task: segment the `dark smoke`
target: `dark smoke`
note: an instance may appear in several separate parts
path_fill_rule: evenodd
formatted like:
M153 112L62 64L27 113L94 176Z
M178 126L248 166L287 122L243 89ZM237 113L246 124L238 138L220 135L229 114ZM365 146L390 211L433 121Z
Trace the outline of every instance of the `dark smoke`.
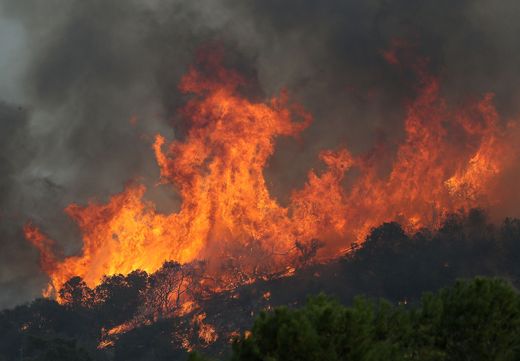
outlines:
M284 87L315 116L315 122L302 136L302 141L282 139L267 171L274 194L285 203L288 188L301 186L310 167L319 167L316 155L320 149L344 144L357 153L369 149L377 138L385 138L391 146L400 138L404 99L414 94L409 74L386 63L380 53L396 38L407 39L419 54L429 57L432 70L440 75L450 102L462 101L467 94L495 93L500 112L507 117L517 114L519 101L520 25L520 2L513 0L491 1L333 0L328 1L292 0L279 1L207 0L148 1L126 0L103 1L99 0L1 0L0 28L4 35L0 36L0 248L0 309L36 296L46 281L38 269L38 254L22 237L20 227L30 218L57 240L66 253L78 252L81 245L80 236L61 210L70 202L82 203L93 197L102 200L121 190L126 181L137 178L152 188L149 197L161 200L160 207L172 210L179 202L172 190L153 187L159 175L150 148L151 137L157 130L171 137L182 135L182 125L177 119L175 111L184 99L176 90L179 79L194 58L195 50L208 43L221 43L231 63L257 83L259 93L269 97ZM128 120L137 118L135 126Z

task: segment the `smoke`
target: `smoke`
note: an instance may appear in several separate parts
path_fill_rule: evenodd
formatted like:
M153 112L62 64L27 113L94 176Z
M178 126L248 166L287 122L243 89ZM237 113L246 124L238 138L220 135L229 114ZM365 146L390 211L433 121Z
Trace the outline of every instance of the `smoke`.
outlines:
M27 220L32 220L57 241L67 255L76 252L81 248L80 235L61 210L71 202L83 203L92 198L103 200L122 189L127 180L136 179L150 186L148 197L155 200L161 209L173 209L180 203L174 190L155 186L159 174L150 146L154 134L159 131L170 137L182 137L183 127L175 112L185 98L176 90L179 79L193 60L196 49L209 43L222 45L230 63L255 82L257 97L268 97L285 88L314 115L315 121L299 140L281 139L267 173L271 189L282 203L287 201L288 189L301 186L309 169L320 166L316 155L320 149L346 145L355 152L367 151L381 138L391 146L402 136L403 101L414 93L413 81L404 69L388 65L381 55L395 37L412 43L416 52L429 58L431 69L440 75L449 101L460 102L468 95L495 92L499 111L507 117L517 115L520 96L517 82L520 47L518 43L520 4L513 0L494 2L483 0L421 2L405 0L332 1L266 1L212 0L142 1L62 0L36 1L0 0L0 290L0 309L36 297L46 281L38 269L37 253L22 237L20 229Z

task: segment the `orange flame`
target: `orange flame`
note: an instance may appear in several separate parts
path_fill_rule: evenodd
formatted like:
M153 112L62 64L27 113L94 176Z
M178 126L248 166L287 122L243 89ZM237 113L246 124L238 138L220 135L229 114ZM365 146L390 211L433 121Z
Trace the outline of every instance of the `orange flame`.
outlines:
M362 241L371 228L385 221L399 220L412 230L425 226L436 225L444 213L498 201L492 194L499 175L512 164L513 144L502 127L490 95L459 109L451 109L440 96L438 80L423 71L420 63L416 68L419 80L419 95L407 108L404 141L398 148L391 170L385 177L380 175L377 151L364 157L354 156L346 149L325 150L319 155L327 168L321 173L311 170L303 188L292 193L290 205L283 207L270 195L263 173L269 157L273 155L275 138L282 136L297 136L312 123L311 116L299 105L290 103L285 93L266 102L254 102L240 95L239 88L246 83L237 73L222 67L218 56L206 54L200 63L202 70L193 66L181 81L180 90L193 95L181 112L189 121L190 127L185 139L168 143L162 135L157 135L153 147L161 174L161 181L175 186L183 200L179 213L159 214L151 202L143 200L144 185L131 184L121 193L113 196L107 204L69 205L65 211L78 225L83 235L83 248L80 254L62 259L53 252L53 242L32 225L25 226L25 236L40 250L42 268L51 278L51 289L58 290L71 276L80 275L90 287L99 284L104 275L125 274L137 269L153 273L168 259L184 263L204 258L211 264L207 272L221 272L223 260L232 259L239 262L245 274L253 275L260 270L294 270L295 243L321 239L326 245L321 257L336 255L352 243ZM354 167L361 172L347 190L343 184L344 177ZM450 138L452 133L458 135L458 139Z
M198 336L200 341L207 345L214 343L218 339L218 335L213 325L203 322L206 318L206 314L204 312L193 317L192 322L198 329Z

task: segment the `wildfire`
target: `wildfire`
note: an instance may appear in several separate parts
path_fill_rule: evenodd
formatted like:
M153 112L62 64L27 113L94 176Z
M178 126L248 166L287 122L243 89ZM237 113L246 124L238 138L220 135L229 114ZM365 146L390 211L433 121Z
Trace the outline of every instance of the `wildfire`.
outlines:
M218 335L213 326L204 322L206 315L204 312L193 317L192 322L194 326L198 329L198 336L200 341L207 345L208 345L214 342L218 339Z
M180 90L193 96L180 112L189 121L189 129L184 140L169 142L158 133L153 148L161 174L161 182L174 186L182 198L180 212L160 214L154 204L143 199L145 186L133 183L103 205L92 201L85 206L72 204L64 210L77 224L83 236L83 247L80 254L63 258L56 255L53 242L36 227L30 224L25 227L26 238L40 250L42 268L51 278L49 292L58 290L69 278L78 275L91 287L98 285L105 275L126 274L138 269L150 272L157 271L165 261L175 261L182 264L203 259L208 261L207 273L220 274L225 281L227 272L240 276L240 282L247 283L265 273L292 270L320 251L320 257L332 257L356 242L361 242L372 227L386 221L398 220L411 229L435 225L445 213L499 201L493 193L499 175L511 165L514 143L506 133L493 104L493 95L487 94L479 101L454 109L439 95L439 81L426 73L421 65L417 65L418 95L407 107L404 139L398 149L389 174L381 176L377 151L361 156L352 155L348 149L324 150L319 157L326 166L323 172L310 171L303 189L293 191L289 206L283 207L270 194L262 171L275 150L275 138L283 136L296 137L312 123L312 117L298 104L291 103L286 93L264 102L254 102L241 95L239 90L247 82L234 71L223 68L219 54L204 54L197 65L191 68L181 81ZM360 172L348 189L342 184L346 174L354 168ZM448 129L457 129L458 139L451 138ZM389 53L392 64L398 62L395 53Z
M108 348L114 346L118 336L119 335L130 331L140 325L132 321L127 322L107 330L103 328L101 330L101 336L98 344L96 349L103 349Z

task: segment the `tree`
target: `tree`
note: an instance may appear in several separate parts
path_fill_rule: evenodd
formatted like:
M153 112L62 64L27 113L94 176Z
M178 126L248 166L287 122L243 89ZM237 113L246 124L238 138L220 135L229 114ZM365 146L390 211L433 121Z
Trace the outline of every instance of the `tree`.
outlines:
M59 291L60 298L66 305L73 309L84 308L89 308L92 306L93 298L93 293L92 291L83 280L80 276L75 276L68 280L62 287Z
M453 287L446 288L434 295L428 294L423 297L421 308L414 314L415 320L416 337L429 342L422 343L421 347L436 348L444 352L446 361L470 360L474 361L495 360L507 361L518 360L520 356L520 298L518 294L507 282L497 279L477 278L469 282L458 281Z
M100 285L95 288L94 292L95 296L96 314L100 323L106 328L111 328L132 319L136 314L144 301L144 295L147 289L148 283L148 276L146 272L140 271L134 271L126 276L120 275L116 275L105 277Z
M143 312L148 318L157 319L168 317L172 317L182 306L187 301L197 301L206 295L205 289L202 281L204 270L204 262L194 262L182 265L177 262L168 261L164 263L160 269L149 277L149 284L145 296L145 309Z
M452 287L441 290L436 295L426 294L417 308L405 308L385 302L374 303L359 298L352 307L344 307L335 301L323 296L312 298L303 309L276 308L272 313L263 313L256 319L250 335L241 337L234 345L232 361L263 361L372 360L469 361L491 360L511 361L520 359L520 296L509 284L502 280L478 278L469 282L459 281Z
M82 348L76 346L76 341L57 338L48 339L34 336L30 336L27 340L25 354L23 354L24 359L35 361L90 361L91 359L86 351Z
M272 313L262 313L254 323L250 336L244 336L234 344L233 361L252 360L316 361L321 360L367 360L371 359L399 360L405 354L399 347L400 339L409 327L407 316L400 308L394 308L385 302L374 304L362 298L357 299L353 307L345 307L335 301L324 296L311 298L303 309L278 308Z
M304 267L310 264L316 255L319 249L324 247L325 243L317 239L312 239L308 242L296 241L295 243L295 247L298 252L297 263L300 267Z

